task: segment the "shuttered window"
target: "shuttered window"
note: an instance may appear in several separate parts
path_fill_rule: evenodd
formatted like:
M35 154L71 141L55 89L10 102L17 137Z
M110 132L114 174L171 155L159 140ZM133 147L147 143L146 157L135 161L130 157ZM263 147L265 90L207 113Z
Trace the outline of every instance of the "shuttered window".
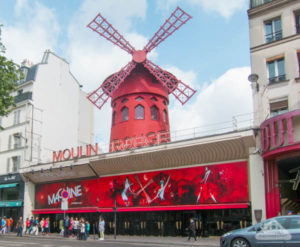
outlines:
M285 113L288 111L288 100L286 99L282 100L273 102L270 102L270 115L273 116L274 116Z

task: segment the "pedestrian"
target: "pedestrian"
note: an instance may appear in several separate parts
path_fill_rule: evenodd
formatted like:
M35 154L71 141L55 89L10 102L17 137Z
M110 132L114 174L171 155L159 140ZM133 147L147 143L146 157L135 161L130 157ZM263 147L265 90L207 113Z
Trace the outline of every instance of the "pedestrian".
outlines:
M45 219L43 218L42 218L39 224L41 229L41 234L44 235L44 223Z
M43 223L44 231L44 235L47 235L48 237L49 229L49 218L46 218Z
M86 221L86 238L89 238L90 226L90 225L89 221Z
M6 222L7 228L7 233L10 233L11 229L11 223L10 219L12 218L7 218Z
M21 216L18 221L16 226L17 228L17 236L18 236L22 237L23 231L23 219Z
M64 237L68 237L69 235L70 220L68 216L67 216L64 221Z
M37 216L33 221L32 231L32 235L33 235L37 236L39 231L38 227L39 223L39 219Z
M29 236L33 230L33 226L34 220L33 215L30 220L29 229Z
M6 217L4 217L6 216L2 217L1 222L1 233L4 234L6 233Z
M194 237L195 241L197 241L196 236L195 223L194 219L191 218L190 220L190 224L188 228L189 232L188 238L187 240L189 241L192 235Z
M70 222L69 231L69 235L70 235L74 236L72 235L73 233L73 225L74 221L73 217L71 217Z
M65 220L61 219L59 221L59 231L61 236L65 235L64 234L64 221Z
M75 218L74 222L73 220L73 234L78 240L80 235L79 233L79 230L78 225L79 227L79 222L78 218Z
M26 228L25 231L25 235L29 232L30 226L30 222L29 218L26 218L25 224Z
M8 233L12 232L13 230L13 220L11 216L8 220L8 225L7 223L8 229Z
M79 230L79 240L85 240L86 229L86 225L84 220L83 217L80 221L79 227L78 232Z
M98 232L99 230L99 240L104 240L105 223L105 222L102 216L102 215L99 217Z

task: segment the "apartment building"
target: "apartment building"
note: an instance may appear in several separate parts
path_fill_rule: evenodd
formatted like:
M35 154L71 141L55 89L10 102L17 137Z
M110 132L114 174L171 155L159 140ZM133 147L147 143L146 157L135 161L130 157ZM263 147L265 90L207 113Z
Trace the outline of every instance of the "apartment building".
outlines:
M22 64L22 68L24 75L24 79L18 83L18 89L13 93L16 105L8 116L0 118L0 125L4 128L0 132L0 183L3 182L0 186L0 211L1 215L9 216L11 215L15 217L23 214L24 195L32 188L26 188L18 172L20 168L26 167L42 163L52 162L52 152L67 147L74 147L93 143L94 136L93 133L94 124L93 107L86 98L86 93L82 90L82 86L75 78L70 71L69 65L66 61L50 51L46 50L40 63L33 64L26 60Z
M265 192L265 209L263 203L261 206L262 214L266 213L267 218L275 216L279 214L286 214L288 210L292 210L296 212L300 211L300 190L299 186L300 176L300 82L300 2L296 0L251 0L248 12L250 32L250 43L251 65L252 74L248 77L252 83L256 133L256 145L261 155L261 161L258 160L257 166L264 174L264 178L265 182L261 189Z

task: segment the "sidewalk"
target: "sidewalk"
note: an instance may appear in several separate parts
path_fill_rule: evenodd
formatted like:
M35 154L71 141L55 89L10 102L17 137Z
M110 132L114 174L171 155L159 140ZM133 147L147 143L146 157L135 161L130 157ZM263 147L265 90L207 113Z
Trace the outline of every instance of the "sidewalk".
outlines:
M133 236L117 235L115 240L113 235L106 235L104 242L112 242L145 243L150 243L166 245L170 245L193 246L199 246L216 247L220 247L220 242L219 237L199 238L195 241L193 240L187 241L187 237L167 237L145 236ZM74 238L65 238L56 233L48 236L44 236L40 235L36 236L28 235L23 235L23 237L30 238L51 239L77 241L79 241ZM91 235L87 241L98 241L98 236ZM5 235L11 237L16 237L16 233L12 233Z

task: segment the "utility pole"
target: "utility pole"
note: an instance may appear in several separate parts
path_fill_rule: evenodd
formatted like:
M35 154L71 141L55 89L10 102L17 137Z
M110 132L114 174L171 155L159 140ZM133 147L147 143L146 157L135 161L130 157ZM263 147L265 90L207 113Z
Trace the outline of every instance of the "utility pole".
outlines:
M116 239L116 225L117 221L116 223L117 219L117 212L116 201L115 199L114 206L114 239Z

